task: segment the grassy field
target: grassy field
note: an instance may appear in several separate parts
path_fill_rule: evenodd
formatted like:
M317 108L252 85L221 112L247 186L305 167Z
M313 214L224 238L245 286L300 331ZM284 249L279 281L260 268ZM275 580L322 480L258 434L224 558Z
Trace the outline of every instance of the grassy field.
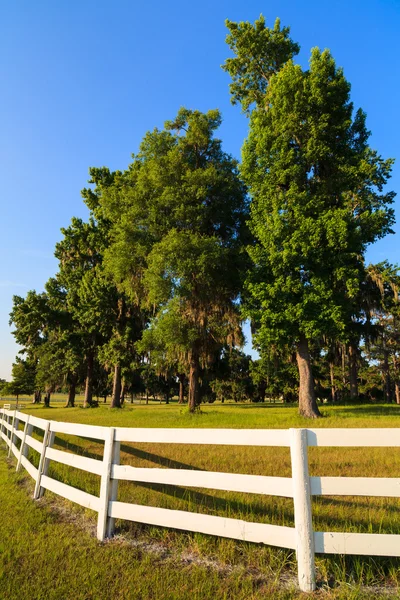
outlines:
M13 474L14 462L6 468L3 450L0 462L1 476L0 507L3 514L12 515L12 519L2 519L0 526L0 598L210 598L296 598L296 567L293 552L251 544L117 521L117 535L114 541L99 545L94 538L94 515L49 494L38 503L31 501L26 477ZM106 406L87 410L61 408L61 400L48 409L26 404L26 411L44 418L101 425L140 427L277 428L300 427L399 427L400 408L392 405L323 407L324 418L311 423L297 417L297 408L274 405L224 404L204 405L200 414L190 415L178 405L127 405L121 410L111 410ZM137 466L182 468L267 475L290 476L290 457L288 448L250 448L148 444L121 444L121 463ZM136 503L239 518L247 520L293 526L293 503L291 499L161 485L120 482L119 499ZM331 598L400 598L400 560L361 557L317 556L318 589L316 596ZM356 497L325 497L312 500L315 530L400 533L400 502L396 499ZM310 448L310 475L378 476L400 477L400 449ZM99 493L99 477L52 462L50 475L91 493ZM102 443L57 434L55 448L95 457L102 453ZM66 582L73 579L76 588L66 593ZM35 568L35 555L42 566L48 558L49 567ZM55 580L65 590L60 592L49 582ZM88 591L92 578L96 580L94 592ZM13 528L18 530L10 549ZM47 592L40 595L40 585L45 585ZM32 450L32 461L39 458ZM25 595L17 594L26 587Z

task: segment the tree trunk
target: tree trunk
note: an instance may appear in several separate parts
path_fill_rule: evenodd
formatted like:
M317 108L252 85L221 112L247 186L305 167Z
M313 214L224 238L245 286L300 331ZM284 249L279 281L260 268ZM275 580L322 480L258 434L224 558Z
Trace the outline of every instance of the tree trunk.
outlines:
M73 377L70 384L69 389L67 402L65 406L66 408L70 407L74 407L75 405L76 386L77 378Z
M122 407L125 401L126 389L126 385L124 380L122 380L121 389L121 405Z
M336 388L334 374L334 363L332 362L329 363L330 371L331 393L332 404L333 403L335 403L336 399Z
M87 355L87 372L83 408L87 408L92 405L93 391L93 377L94 357L92 352Z
M121 369L119 364L116 364L114 372L113 391L111 403L111 408L121 408Z
M395 396L396 404L400 405L400 386L398 382L395 382Z
M342 343L341 352L341 357L342 377L342 381L341 400L343 400L346 396L346 384L347 386L346 377L346 345Z
M48 408L50 406L50 402L51 394L50 392L46 392L45 394L44 401L44 406Z
M103 401L103 403L106 403L107 401L107 394L105 394L103 398L104 398Z
M315 396L314 383L312 372L311 363L307 338L302 334L297 344L296 353L296 357L299 373L300 382L299 389L299 414L304 417L309 418L316 418L321 416L320 412L317 405Z
M183 404L184 402L184 387L185 375L181 373L181 374L178 375L179 383L179 404Z
M389 352L384 345L383 363L384 385L384 395L385 401L389 403L392 402L391 385L391 380L389 366Z
M41 392L42 391L38 390L34 392L34 396L33 403L36 404L41 402Z
M351 399L358 399L358 376L357 353L357 349L354 344L350 343L349 346L349 371L350 391L350 395Z
M396 404L400 405L400 394L399 373L399 367L397 358L394 354L393 358L394 370L394 382L395 398Z
M198 352L195 348L191 353L190 362L189 383L189 387L188 402L189 412L194 413L199 403L199 381L200 365Z
M267 385L267 381L263 381L258 384L257 393L258 391L258 401L264 403L265 401Z

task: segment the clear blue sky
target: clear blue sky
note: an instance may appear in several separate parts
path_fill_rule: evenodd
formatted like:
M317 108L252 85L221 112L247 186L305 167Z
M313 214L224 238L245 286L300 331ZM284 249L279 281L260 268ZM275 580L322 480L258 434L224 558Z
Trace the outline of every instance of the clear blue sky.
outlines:
M350 0L323 2L319 0L287 0L263 2L251 0L153 1L111 0L21 0L14 2L3 0L0 4L0 178L1 225L0 242L0 377L9 378L12 361L18 350L11 335L8 320L13 294L25 295L29 289L42 290L45 282L58 268L52 252L60 236L60 227L66 226L73 215L85 217L87 213L80 197L80 189L86 186L88 167L106 165L113 169L126 167L145 132L173 117L180 106L204 110L217 107L222 110L224 122L220 132L226 150L238 157L248 123L238 107L230 106L228 89L229 77L219 68L229 54L225 41L225 19L254 21L262 11L271 26L278 15L284 24L291 26L293 38L301 44L300 63L306 66L311 47L329 48L351 83L354 103L367 111L372 145L385 157L398 157L400 126L399 116L400 76L398 64L398 32L400 28L400 0ZM399 238L397 234L381 241L368 251L368 260L399 262ZM390 189L399 190L400 163L395 166ZM397 216L400 220L400 200L397 200Z

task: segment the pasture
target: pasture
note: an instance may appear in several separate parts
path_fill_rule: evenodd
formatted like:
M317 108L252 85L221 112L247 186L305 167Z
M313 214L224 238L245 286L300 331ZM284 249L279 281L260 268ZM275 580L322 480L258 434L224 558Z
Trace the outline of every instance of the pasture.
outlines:
M92 513L57 498L47 491L44 500L34 503L29 496L29 484L23 474L14 474L12 460L6 470L2 449L1 472L1 509L8 518L2 520L2 569L0 594L7 590L6 598L20 598L16 592L23 584L28 598L107 598L110 591L105 582L112 580L112 597L121 598L297 598L295 558L292 551L125 522L117 523L117 537L111 542L99 545L94 538L95 521ZM392 405L323 407L325 418L311 423L297 417L297 408L278 405L220 404L204 405L200 414L190 415L179 405L127 405L121 410L111 410L106 406L86 410L61 408L61 400L48 409L26 404L26 411L43 418L107 426L146 427L270 428L308 427L399 427L399 407ZM121 445L121 463L134 466L179 468L290 477L289 448L225 447L134 443ZM293 500L285 498L142 483L120 482L119 497L122 501L289 526L293 526ZM316 555L319 588L316 594L331 598L398 597L400 559L328 556ZM375 533L400 533L400 500L390 498L345 497L313 498L314 529L318 530ZM310 448L310 475L400 477L400 449L370 448ZM96 476L51 462L49 475L90 493L98 494L99 481ZM91 457L96 457L103 451L100 443L57 433L54 447ZM35 568L32 577L27 577L20 565L33 569L30 543L43 562L48 555L49 566L46 574ZM69 597L46 583L47 578L54 581L75 579L76 589ZM74 560L68 558L61 574L54 556L69 555L75 543ZM89 580L96 578L97 592L88 591ZM12 544L10 536L18 532ZM142 574L139 586L138 572Z

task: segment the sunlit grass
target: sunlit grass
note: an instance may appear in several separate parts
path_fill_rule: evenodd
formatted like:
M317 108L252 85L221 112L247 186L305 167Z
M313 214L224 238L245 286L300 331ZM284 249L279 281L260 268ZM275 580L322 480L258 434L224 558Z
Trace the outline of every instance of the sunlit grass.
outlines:
M28 406L26 411L44 418L109 426L145 427L274 428L303 427L397 427L400 408L392 405L323 407L324 419L310 422L299 418L296 407L228 404L204 405L200 414L189 415L178 405L127 405L123 410L111 410L106 406L87 410ZM213 561L217 564L243 569L245 582L254 571L253 584L245 590L249 598L262 597L260 590L251 587L260 576L266 586L277 585L273 597L292 598L296 592L282 588L282 578L294 579L296 575L294 552L196 534L180 532L121 521L117 523L117 534L128 539L147 539L172 549L174 553L192 553L199 558ZM121 445L121 463L135 466L191 469L291 477L289 448L273 448L164 444L125 444ZM293 501L286 498L153 484L120 482L118 499L128 502L224 516L259 522L293 526ZM314 529L321 531L349 531L400 534L400 503L398 499L358 497L326 497L313 499ZM400 449L384 448L310 448L310 475L400 477ZM400 560L349 556L341 557L317 556L318 579L322 585L344 583L351 584L351 593L363 594L361 586L383 586L397 587L400 583ZM52 462L49 475L93 494L99 494L99 477ZM57 434L54 447L101 459L103 444L97 441ZM369 590L367 595L343 595L344 587L327 591L334 598L373 597L374 591ZM236 596L225 595L224 586L218 582L218 591L211 592L216 598L246 597L238 587L235 592ZM86 511L86 519L94 521L94 514ZM38 455L32 451L32 458L37 461ZM81 510L69 505L71 511ZM191 597L206 598L205 594Z

